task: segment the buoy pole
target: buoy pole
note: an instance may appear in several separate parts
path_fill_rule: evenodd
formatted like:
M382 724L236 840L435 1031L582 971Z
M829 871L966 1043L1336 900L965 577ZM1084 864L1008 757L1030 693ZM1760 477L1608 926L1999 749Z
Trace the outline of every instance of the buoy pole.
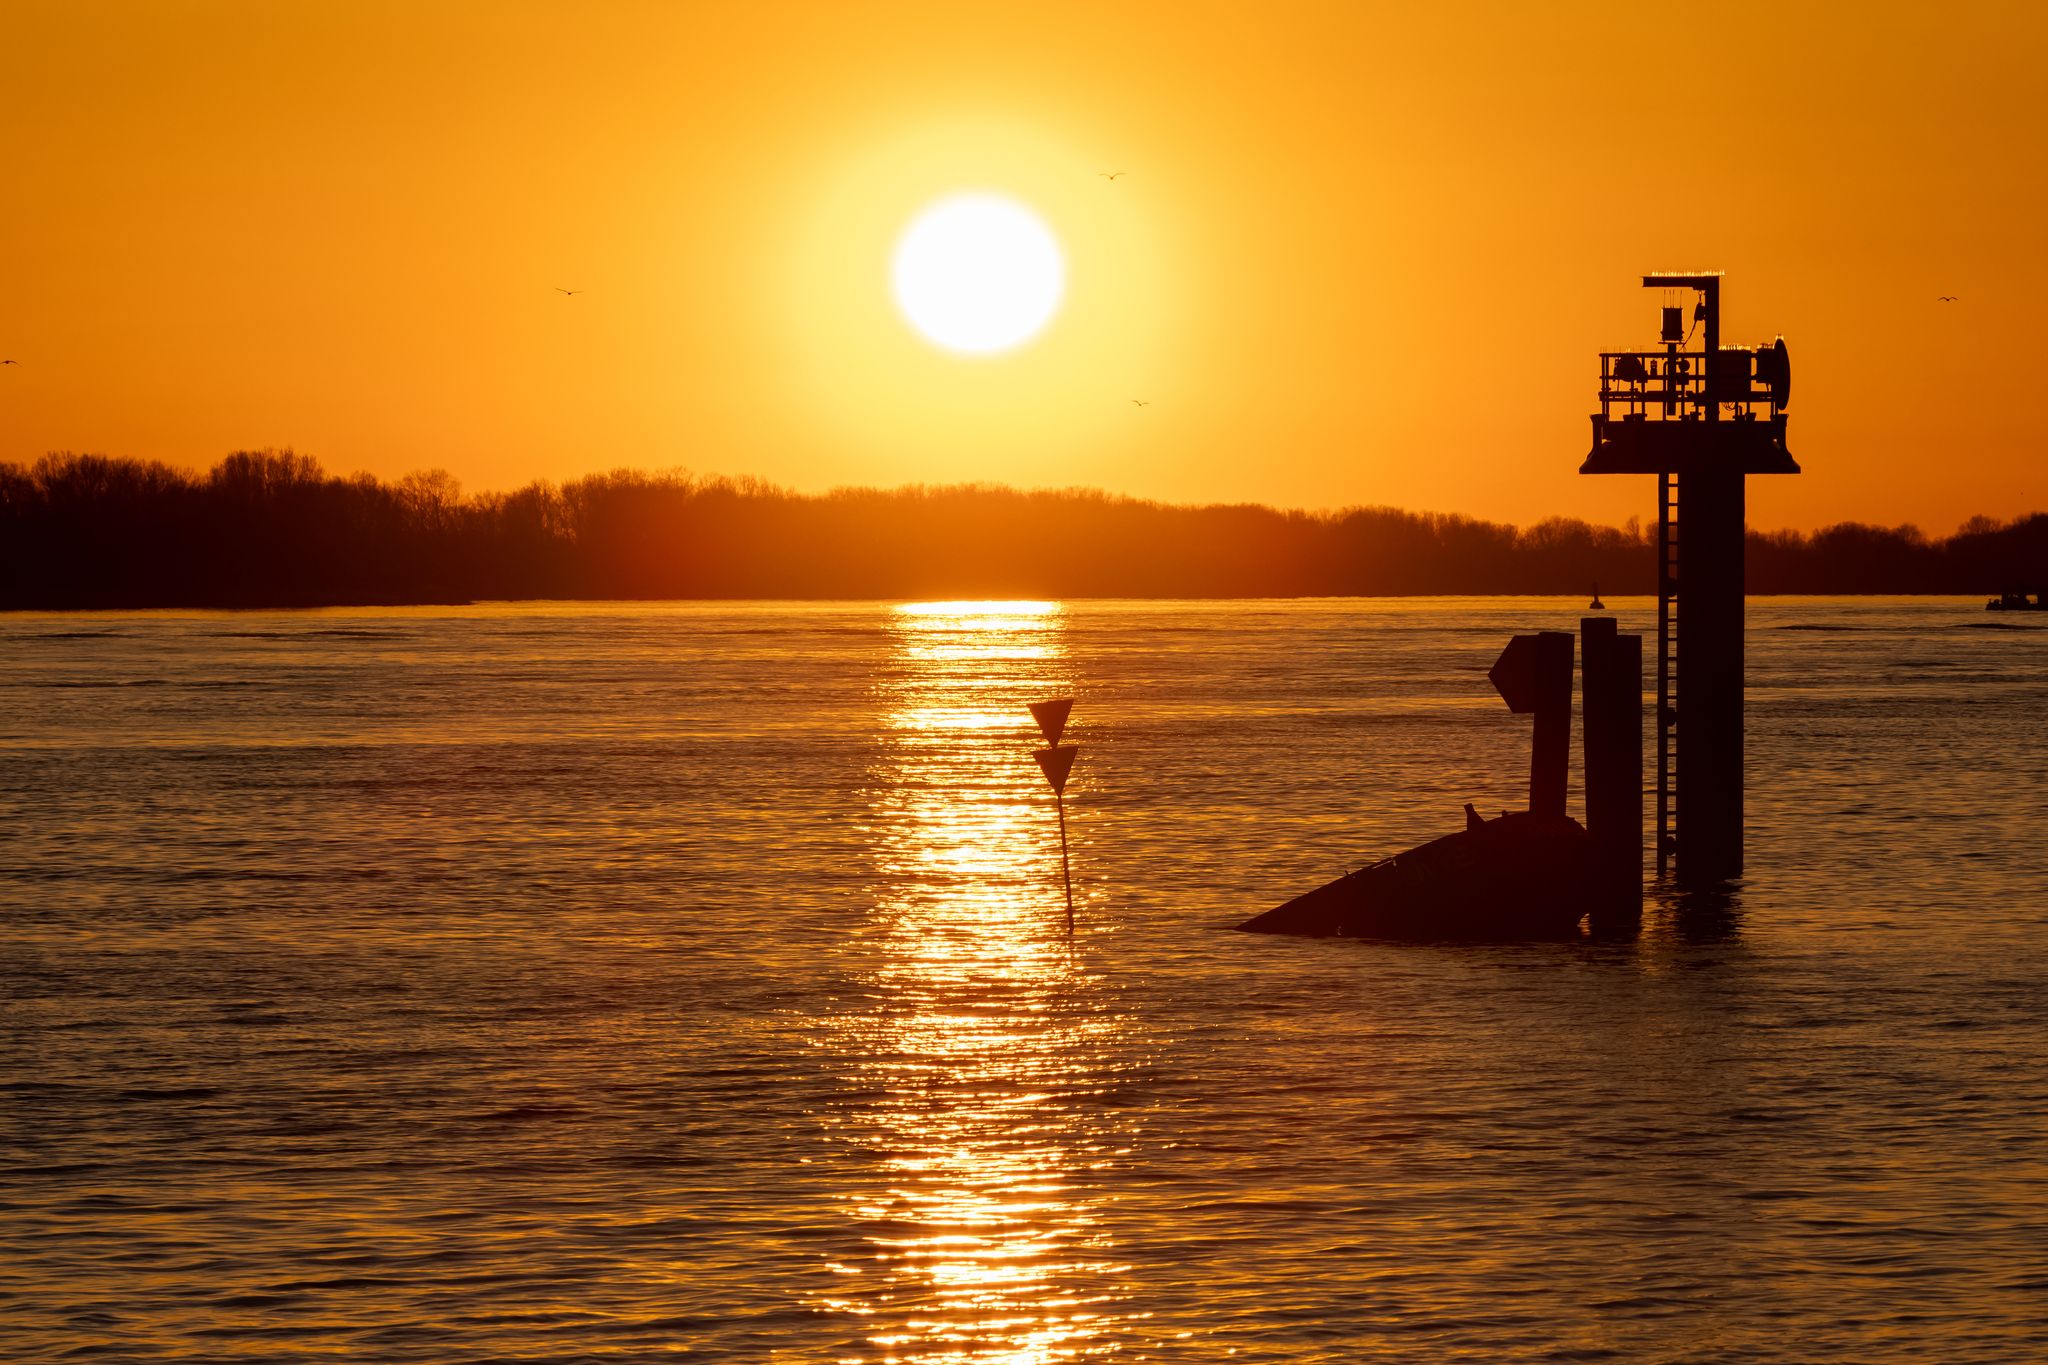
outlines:
M1064 803L1062 794L1056 793L1056 806L1058 811L1062 853L1062 865L1066 904L1067 932L1071 938L1075 931L1075 924L1066 825L1064 817Z

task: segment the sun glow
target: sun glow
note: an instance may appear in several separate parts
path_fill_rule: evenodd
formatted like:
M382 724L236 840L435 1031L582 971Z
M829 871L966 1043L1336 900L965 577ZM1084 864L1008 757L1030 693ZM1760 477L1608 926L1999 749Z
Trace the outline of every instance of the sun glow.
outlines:
M988 354L1012 349L1039 333L1057 311L1065 289L1065 262L1056 237L1038 214L1016 200L992 192L951 195L923 209L898 240L892 263L892 282L899 309L922 336L947 349L970 354Z
M1183 284L1187 262L1167 221L1181 200L1157 185L1138 196L1098 176L1096 158L1076 150L1085 134L1040 122L950 115L847 129L799 167L777 206L785 231L745 258L762 326L747 338L779 380L775 393L746 396L764 432L830 457L823 483L954 483L990 470L1026 484L1066 485L1086 480L1066 470L1084 451L1103 458L1133 442L1170 440L1166 403L1140 410L1129 399L1171 393L1194 329ZM1035 333L1002 350L957 350L914 318L902 288L912 229L940 205L983 193L1022 211L1053 240L1060 289Z

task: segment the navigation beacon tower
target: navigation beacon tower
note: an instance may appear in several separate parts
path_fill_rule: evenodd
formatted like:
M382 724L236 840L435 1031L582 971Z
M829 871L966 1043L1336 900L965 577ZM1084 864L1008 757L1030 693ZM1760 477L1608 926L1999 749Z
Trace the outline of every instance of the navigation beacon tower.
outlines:
M1660 877L1676 855L1678 879L1697 885L1739 876L1743 865L1743 702L1745 481L1747 475L1800 473L1785 444L1789 367L1784 339L1757 348L1725 347L1720 343L1720 272L1645 274L1643 286L1697 296L1692 309L1668 304L1662 310L1661 349L1602 353L1598 413L1592 416L1593 444L1581 474L1655 474L1658 484L1658 559L1656 852Z

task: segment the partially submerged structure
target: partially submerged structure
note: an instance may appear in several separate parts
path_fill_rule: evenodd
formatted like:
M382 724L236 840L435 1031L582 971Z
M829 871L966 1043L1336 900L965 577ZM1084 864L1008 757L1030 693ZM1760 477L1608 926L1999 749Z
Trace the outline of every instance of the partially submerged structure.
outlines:
M1641 636L1619 634L1612 616L1581 621L1586 823L1570 818L1566 809L1574 640L1568 632L1514 636L1488 675L1513 712L1534 716L1528 809L1485 819L1467 803L1464 829L1362 868L1237 926L1245 931L1352 937L1550 937L1576 934L1583 919L1632 921L1640 908L1642 871Z

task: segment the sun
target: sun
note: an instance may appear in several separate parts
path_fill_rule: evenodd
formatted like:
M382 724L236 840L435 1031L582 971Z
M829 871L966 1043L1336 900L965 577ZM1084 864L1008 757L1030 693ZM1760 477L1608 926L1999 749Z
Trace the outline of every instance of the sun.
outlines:
M1037 335L1057 312L1065 289L1065 265L1059 242L1042 218L1021 202L999 193L978 192L950 195L925 207L913 218L898 240L892 260L892 281L896 302L907 320L924 337L945 349L968 354L990 354L1012 349Z

